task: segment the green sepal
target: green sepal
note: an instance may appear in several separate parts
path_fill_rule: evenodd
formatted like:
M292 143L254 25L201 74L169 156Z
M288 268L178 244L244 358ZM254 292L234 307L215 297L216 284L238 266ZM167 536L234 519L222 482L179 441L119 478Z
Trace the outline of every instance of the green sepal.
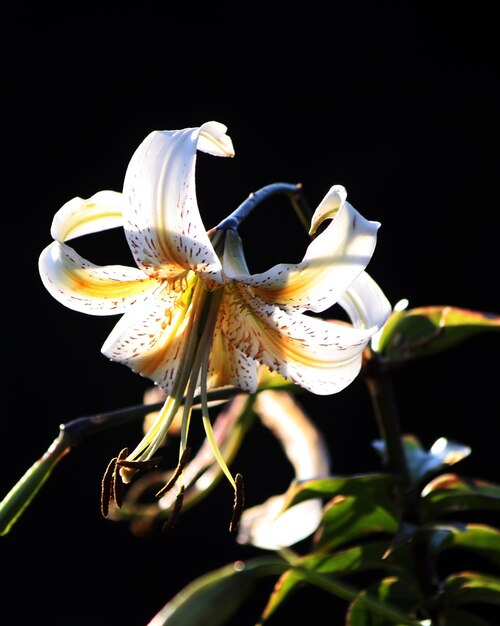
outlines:
M0 503L0 535L6 535L35 497L49 477L56 466L71 449L68 436L65 431L61 431L59 435L47 450L25 473Z

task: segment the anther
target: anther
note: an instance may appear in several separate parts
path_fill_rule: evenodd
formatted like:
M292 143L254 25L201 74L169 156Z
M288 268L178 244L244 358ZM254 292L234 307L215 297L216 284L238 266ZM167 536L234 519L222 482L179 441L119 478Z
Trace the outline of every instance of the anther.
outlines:
M120 467L119 463L128 456L128 447L121 450L118 456L113 470L112 491L112 496L117 507L121 508L123 501L124 488L122 479L120 475L119 468Z
M233 533L237 530L243 510L245 501L244 488L243 476L239 473L235 477L235 484L236 486L234 496L233 512L230 523L229 528L229 532Z
M160 497L166 494L175 484L178 479L181 475L190 458L191 451L191 447L186 447L182 454L177 466L173 474L165 486L160 489L156 494L156 497Z
M104 473L101 485L101 512L104 518L108 517L109 507L109 503L111 499L113 492L113 481L114 473L116 466L117 457L113 457L109 463Z
M180 516L181 511L183 503L184 493L184 486L182 486L179 491L177 496L172 510L167 521L163 524L162 530L165 531L172 529L176 524Z

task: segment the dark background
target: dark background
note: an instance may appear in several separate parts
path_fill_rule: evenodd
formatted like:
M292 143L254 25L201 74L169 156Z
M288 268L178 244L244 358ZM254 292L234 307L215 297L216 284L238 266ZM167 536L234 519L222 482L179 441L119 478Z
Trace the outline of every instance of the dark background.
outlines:
M100 189L120 190L128 160L150 130L185 128L213 119L226 123L237 153L233 160L198 157L198 198L207 228L232 211L249 193L273 181L300 182L313 209L333 184L344 184L350 201L365 217L382 222L377 248L369 268L393 304L406 297L412 306L444 304L498 313L498 52L492 4L393 2L309 3L269 14L269 6L221 4L203 10L148 1L125 10L122 5L52 5L20 2L6 9L2 23L3 142L6 158L3 174L3 257L4 321L3 418L0 423L0 488L5 494L57 435L59 424L77 417L140 403L148 382L102 357L100 348L117 319L86 316L70 311L51 298L38 279L37 256L50 241L50 222L59 207L74 196L88 197ZM66 457L10 534L0 539L1 607L15 624L49 623L53 626L143 626L185 584L203 572L261 552L238 546L226 530L233 495L225 480L199 508L187 512L173 531L144 538L133 537L127 526L102 519L99 510L100 479L107 462L123 445L135 445L140 425L96 436ZM403 430L417 435L427 447L441 435L471 445L474 452L461 466L467 473L498 481L498 438L493 435L498 421L498 339L487 333L443 355L406 366L395 377ZM369 471L380 467L370 442L378 436L363 381L358 378L342 395L303 401L329 442L334 473ZM275 209L254 213L244 233L252 269L262 269L280 260L299 261L306 241L288 208L277 204ZM290 470L271 436L257 427L249 436L233 468L245 474L249 506L287 487ZM124 242L119 237L89 249L87 257L98 262L116 262ZM323 600L318 592L301 592L276 620L279 624L298 616L306 600ZM255 624L267 589L249 605L235 624ZM316 624L331 624L332 616L318 612Z

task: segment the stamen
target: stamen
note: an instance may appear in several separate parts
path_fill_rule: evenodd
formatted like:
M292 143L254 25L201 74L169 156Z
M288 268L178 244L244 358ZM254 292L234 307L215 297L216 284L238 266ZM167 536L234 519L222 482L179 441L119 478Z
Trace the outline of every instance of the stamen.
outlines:
M112 489L112 496L117 507L120 509L123 503L124 489L124 485L121 477L119 471L119 464L121 460L125 459L128 455L128 448L123 448L117 457L113 472Z
M230 523L229 528L229 532L234 533L237 529L239 525L245 502L244 485L242 474L238 473L235 477L235 485L236 485L234 497L233 512Z
M184 485L180 489L175 501L172 511L168 519L163 526L162 529L164 531L172 529L176 524L180 516L181 511L183 503L184 493Z
M186 447L183 452L176 468L173 474L165 486L163 487L156 493L156 497L161 497L171 489L181 475L183 471L189 460L191 452L191 448Z
M109 511L109 503L112 497L113 493L113 477L116 465L117 457L113 457L109 463L104 473L101 485L101 512L103 517L107 518Z

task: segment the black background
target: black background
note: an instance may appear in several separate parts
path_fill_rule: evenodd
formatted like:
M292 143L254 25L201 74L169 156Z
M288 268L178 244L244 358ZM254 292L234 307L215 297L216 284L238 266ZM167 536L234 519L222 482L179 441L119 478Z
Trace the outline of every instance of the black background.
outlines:
M445 304L498 313L498 49L490 3L352 2L276 7L220 3L205 10L152 2L131 5L52 5L20 2L6 9L2 25L3 144L7 161L3 170L3 418L0 424L1 493L6 492L57 435L59 424L77 417L140 403L148 382L102 357L100 348L117 319L78 315L54 301L39 282L37 264L39 253L50 241L50 223L57 208L74 196L88 197L100 189L120 190L126 167L135 148L151 130L185 128L213 119L226 123L237 153L233 160L198 156L199 205L207 228L214 225L253 191L273 181L300 182L313 209L333 184L344 184L351 203L367 218L382 222L376 251L368 269L393 303L408 297L411 306ZM186 513L173 531L144 538L133 537L127 526L102 519L99 510L100 479L109 458L137 441L140 425L96 436L66 457L10 534L0 539L2 623L49 623L53 626L143 626L186 582L218 566L262 553L237 545L227 531L233 494L225 481L200 507ZM403 430L418 435L427 447L441 435L472 445L472 455L461 465L467 473L498 481L496 426L498 422L498 339L487 333L443 355L406 366L395 378ZM335 474L368 471L380 467L370 442L378 436L364 384L359 378L342 395L303 401L328 440ZM288 208L278 205L251 216L244 234L252 269L262 269L280 260L297 261L304 250L305 237ZM272 437L258 427L249 435L233 468L246 476L248 505L286 488L291 471ZM116 262L125 249L119 237L89 244L87 257L97 262ZM318 592L303 592L276 618L278 624L300 615L306 602L324 599ZM248 605L235 624L255 624L267 589ZM318 611L314 624L332 624L332 615Z

